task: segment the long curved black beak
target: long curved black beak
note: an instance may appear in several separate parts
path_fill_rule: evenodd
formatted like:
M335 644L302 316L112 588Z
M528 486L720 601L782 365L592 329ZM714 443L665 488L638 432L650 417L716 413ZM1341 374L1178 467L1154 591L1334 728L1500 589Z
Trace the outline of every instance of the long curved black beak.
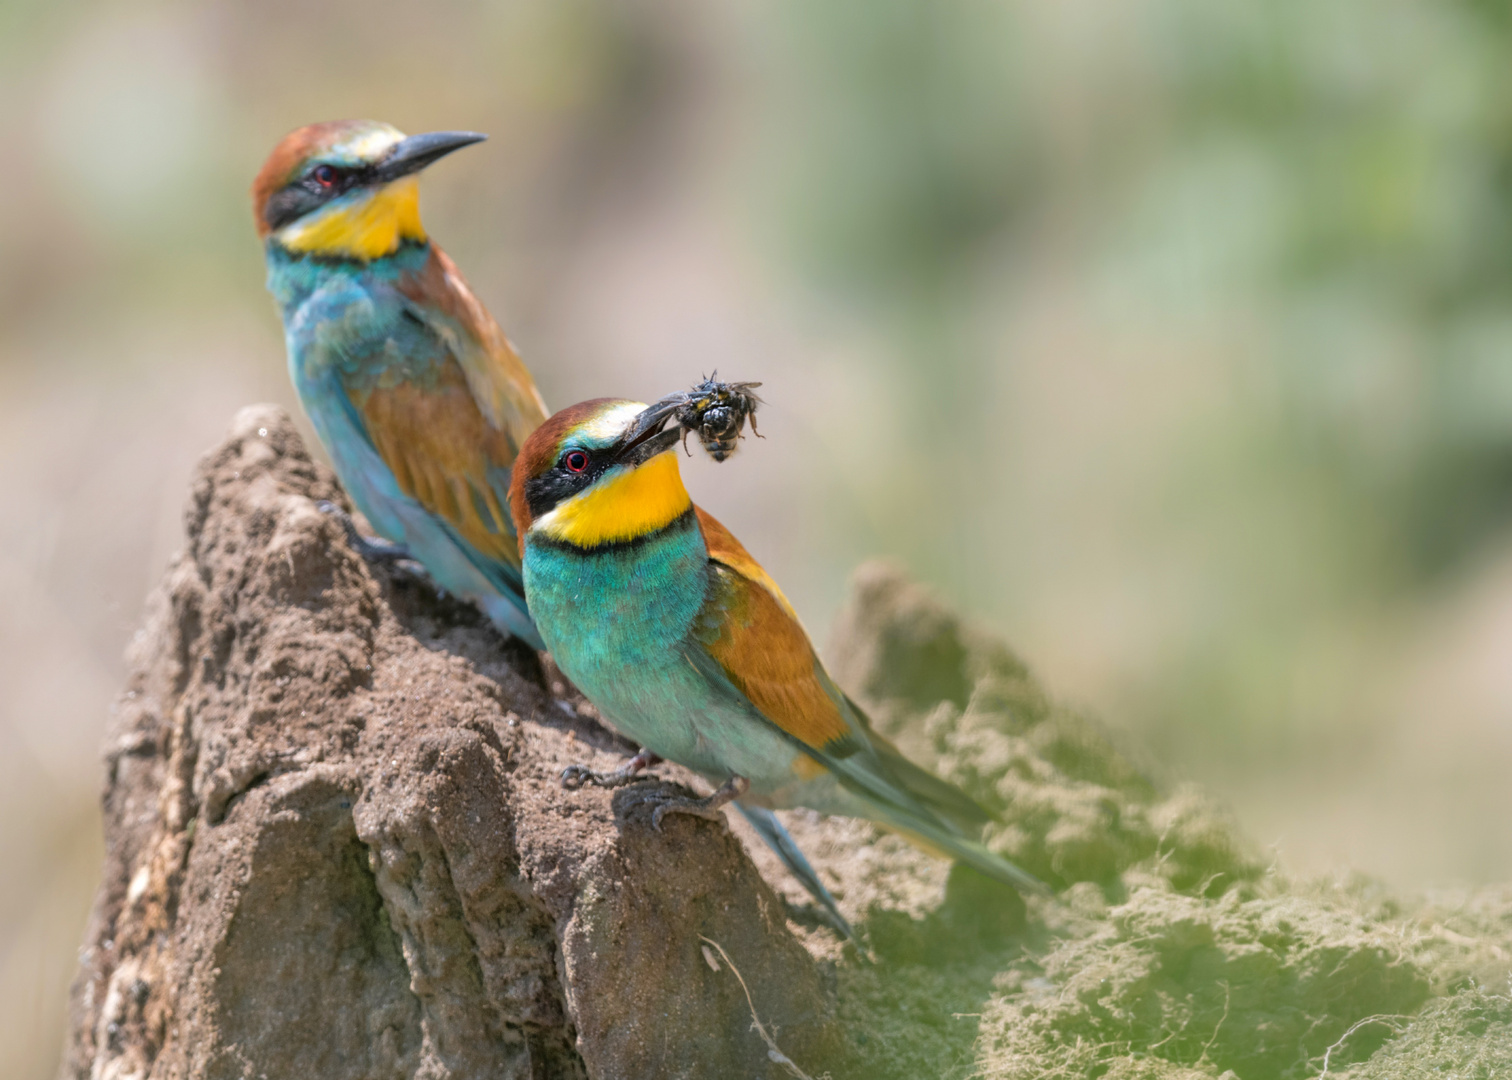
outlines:
M614 453L615 463L636 466L675 446L680 437L680 429L675 426L669 430L664 430L666 423L685 402L686 394L673 394L642 410L625 433Z
M376 167L374 173L376 179L381 182L388 182L416 172L458 149L484 141L488 137L480 133L461 131L445 131L428 133L407 137L397 143Z

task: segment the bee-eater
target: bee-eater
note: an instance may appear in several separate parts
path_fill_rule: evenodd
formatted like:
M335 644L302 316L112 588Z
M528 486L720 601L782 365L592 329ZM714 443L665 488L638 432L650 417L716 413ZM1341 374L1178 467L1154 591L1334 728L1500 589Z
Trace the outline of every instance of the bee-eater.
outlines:
M378 532L417 559L441 587L478 604L495 625L541 648L523 599L518 546L506 505L512 465L525 438L545 419L545 408L529 372L448 256L428 238L418 213L418 172L441 157L485 138L471 132L438 132L408 137L387 123L350 120L309 125L286 136L271 154L253 185L254 211L268 266L267 286L281 308L291 375L297 393L354 504Z
M668 811L709 814L733 800L786 863L834 915L833 901L770 810L797 806L874 820L1016 888L1043 891L1038 880L990 851L975 838L990 815L958 788L913 764L871 728L863 712L832 682L783 592L731 533L692 502L679 475L677 426L662 430L675 408L676 398L652 407L612 398L583 402L555 414L527 439L514 471L509 500L522 550L525 591L538 628L560 668L618 730L645 749L615 774L570 770L563 780L616 786L657 756L682 764L718 787L708 799L678 801L647 787L656 825Z

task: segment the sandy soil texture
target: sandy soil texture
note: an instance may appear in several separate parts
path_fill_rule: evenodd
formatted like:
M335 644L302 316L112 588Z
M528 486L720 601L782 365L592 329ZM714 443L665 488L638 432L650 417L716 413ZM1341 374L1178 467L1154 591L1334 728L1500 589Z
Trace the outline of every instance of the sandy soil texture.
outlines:
M564 792L555 777L571 761L607 766L629 751L538 656L504 642L473 613L403 572L366 566L314 501L341 495L277 409L252 407L201 465L188 515L188 544L156 595L109 738L106 865L74 990L65 1076L640 1077L1106 1077L1115 1080L1492 1077L1512 1072L1512 888L1403 902L1365 880L1296 881L1251 846L1212 798L1172 785L1091 721L1055 705L1014 655L884 564L862 569L828 651L837 680L866 704L879 728L997 814L986 842L1055 886L1055 899L1030 901L967 870L936 861L866 823L789 812L787 822L862 933L863 948L842 943L745 826L680 819L655 834L617 792ZM667 765L657 783L699 783Z

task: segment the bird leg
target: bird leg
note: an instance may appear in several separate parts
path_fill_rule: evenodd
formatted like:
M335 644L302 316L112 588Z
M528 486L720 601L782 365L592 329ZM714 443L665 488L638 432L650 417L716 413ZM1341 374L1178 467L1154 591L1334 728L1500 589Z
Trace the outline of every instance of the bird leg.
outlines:
M626 793L624 797L628 802L654 804L651 822L654 829L660 832L665 816L672 813L680 813L718 821L722 816L720 812L722 807L744 795L749 790L750 782L747 778L737 775L729 778L709 796L702 798L689 797L670 792L664 788L649 786Z
M617 769L605 772L595 771L582 764L570 765L563 769L560 777L562 786L568 790L577 790L586 785L612 789L632 782L643 769L660 763L662 759L644 747Z
M377 537L365 537L357 529L350 515L333 502L323 500L317 503L317 509L335 519L341 526L351 547L366 561L378 563L386 562L413 561L413 556L403 545Z

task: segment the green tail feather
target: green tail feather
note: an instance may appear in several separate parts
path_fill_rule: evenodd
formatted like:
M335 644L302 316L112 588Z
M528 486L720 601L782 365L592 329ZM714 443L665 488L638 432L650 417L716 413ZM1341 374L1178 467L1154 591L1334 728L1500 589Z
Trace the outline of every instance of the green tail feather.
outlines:
M826 762L842 785L877 810L876 820L920 840L994 878L1022 891L1050 896L1051 890L1034 876L992 852L955 823L957 816L965 816L976 828L987 815L975 802L953 785L907 762L887 744L883 743L871 754L860 753ZM963 803L974 809L974 814L960 814Z

